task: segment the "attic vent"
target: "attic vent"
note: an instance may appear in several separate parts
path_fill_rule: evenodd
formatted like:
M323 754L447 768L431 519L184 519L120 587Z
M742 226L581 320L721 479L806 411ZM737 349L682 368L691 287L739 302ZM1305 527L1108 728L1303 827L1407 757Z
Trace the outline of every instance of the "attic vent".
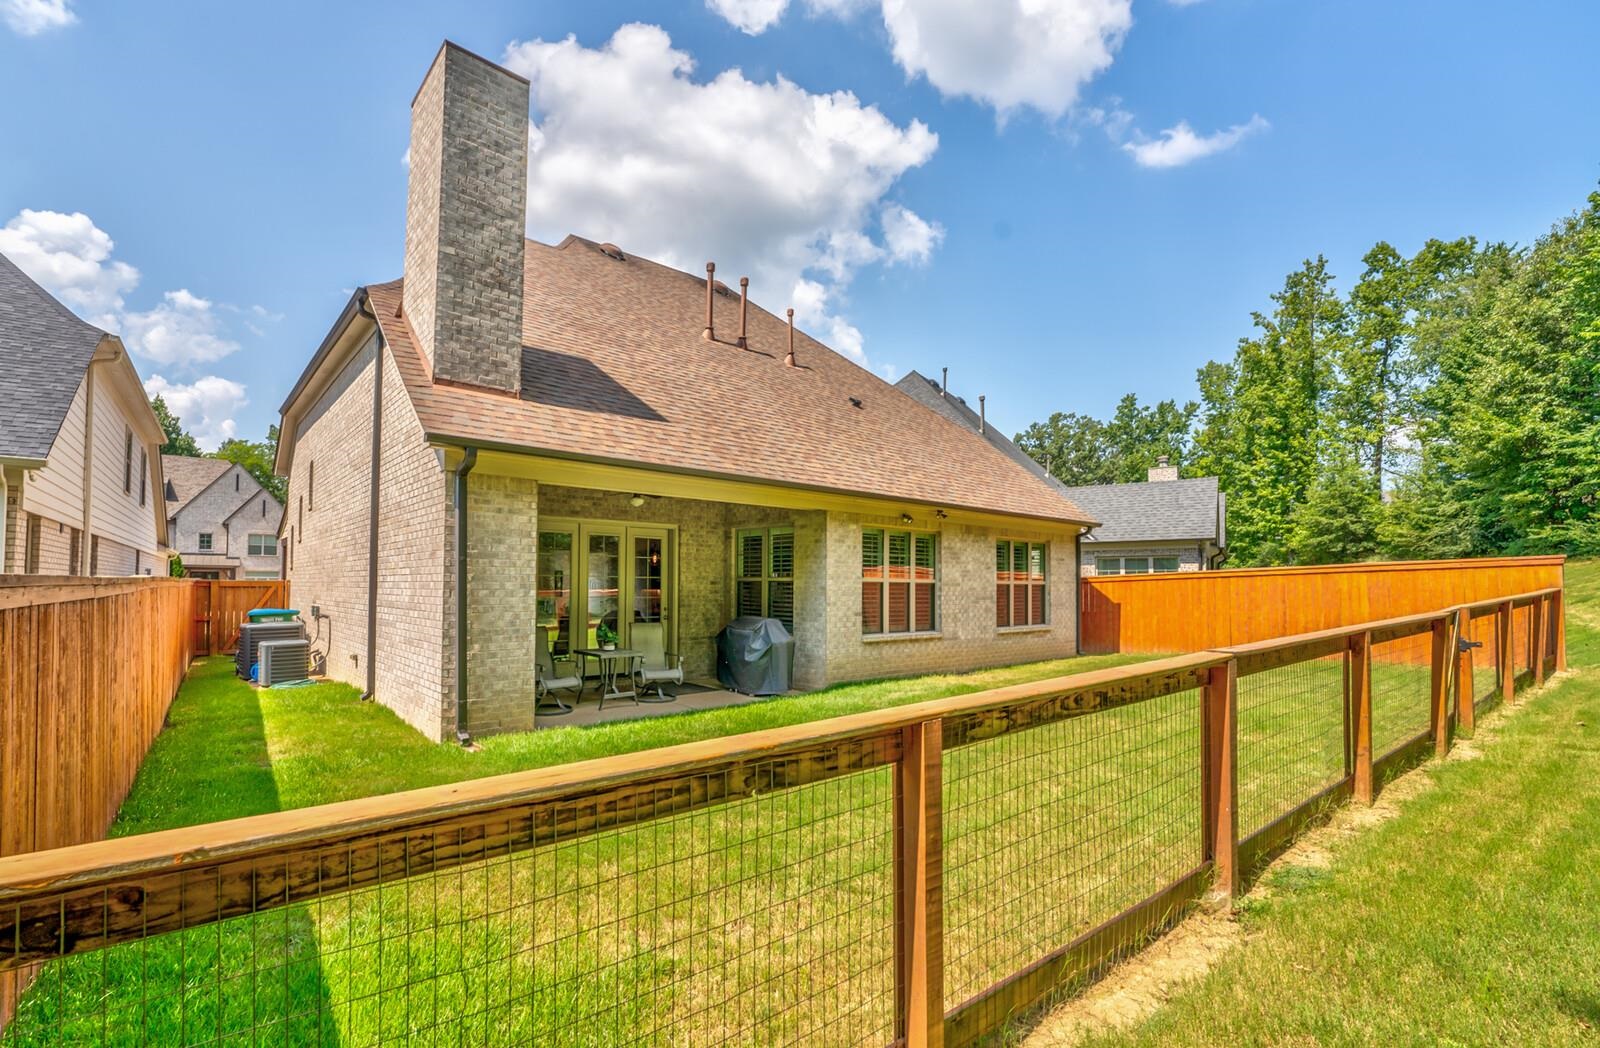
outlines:
M848 398L851 405L858 409L863 408L863 403L861 399L853 396Z
M626 261L626 256L617 245L608 242L600 244L599 249L602 253L615 260L620 261Z

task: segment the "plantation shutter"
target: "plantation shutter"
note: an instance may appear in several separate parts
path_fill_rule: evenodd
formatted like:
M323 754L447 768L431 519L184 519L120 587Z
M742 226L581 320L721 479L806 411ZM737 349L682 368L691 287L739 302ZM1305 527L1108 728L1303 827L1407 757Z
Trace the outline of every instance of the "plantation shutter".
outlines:
M884 532L876 530L865 530L862 534L862 621L864 634L878 634L884 631L882 608L885 571L884 558Z
M773 530L770 539L770 561L768 591L768 615L779 620L792 632L794 628L794 560L795 548L793 531Z
M737 553L737 588L736 611L739 616L753 616L760 617L766 615L764 597L765 532L759 531L743 531L738 534Z

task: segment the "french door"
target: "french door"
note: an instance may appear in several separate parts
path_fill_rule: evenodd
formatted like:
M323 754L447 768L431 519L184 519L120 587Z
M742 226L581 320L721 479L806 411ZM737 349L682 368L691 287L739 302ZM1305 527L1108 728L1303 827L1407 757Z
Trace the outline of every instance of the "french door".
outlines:
M616 634L621 647L675 648L673 528L662 526L643 526L580 521L542 521L538 539L537 576L537 625L547 631L553 655L561 657L578 648L599 647L602 627Z

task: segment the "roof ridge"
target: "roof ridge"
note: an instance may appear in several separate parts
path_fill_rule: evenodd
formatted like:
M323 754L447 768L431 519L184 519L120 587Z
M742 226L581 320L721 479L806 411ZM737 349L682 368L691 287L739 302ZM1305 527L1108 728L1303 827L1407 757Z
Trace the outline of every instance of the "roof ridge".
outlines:
M4 253L0 253L0 259L22 278L23 286L22 290L36 298L65 318L101 336L111 334L82 318L47 290Z

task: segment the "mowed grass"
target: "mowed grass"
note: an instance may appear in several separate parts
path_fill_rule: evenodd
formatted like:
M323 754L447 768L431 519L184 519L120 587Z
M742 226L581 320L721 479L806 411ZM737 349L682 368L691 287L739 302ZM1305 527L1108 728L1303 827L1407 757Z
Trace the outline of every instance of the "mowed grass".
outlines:
M1172 996L1154 1017L1131 1031L1102 1034L1089 1042L1096 1046L1322 1045L1571 1045L1600 1043L1600 896L1595 877L1600 858L1600 561L1583 561L1566 566L1569 675L1527 695L1526 706L1498 724L1479 758L1429 766L1436 787L1407 802L1397 817L1337 848L1331 868L1310 874L1292 867L1273 877L1270 901L1245 909L1249 940L1205 976Z
M8 1035L18 1042L372 1044L406 1039L471 1044L887 1043L892 1020L893 882L890 772L884 767L493 860L123 947L49 966ZM1186 874L1199 863L1199 704L1192 691L951 750L944 761L947 1001L952 1006ZM433 784L991 688L1131 660L1076 659L971 674L863 684L708 713L487 739L480 754L425 742L388 712L335 685L258 693L233 680L225 662L198 665L116 825L121 834ZM1341 663L1330 659L1244 678L1240 695L1241 829L1256 829L1344 774ZM1375 701L1401 737L1427 726L1426 670L1402 662L1375 665Z

